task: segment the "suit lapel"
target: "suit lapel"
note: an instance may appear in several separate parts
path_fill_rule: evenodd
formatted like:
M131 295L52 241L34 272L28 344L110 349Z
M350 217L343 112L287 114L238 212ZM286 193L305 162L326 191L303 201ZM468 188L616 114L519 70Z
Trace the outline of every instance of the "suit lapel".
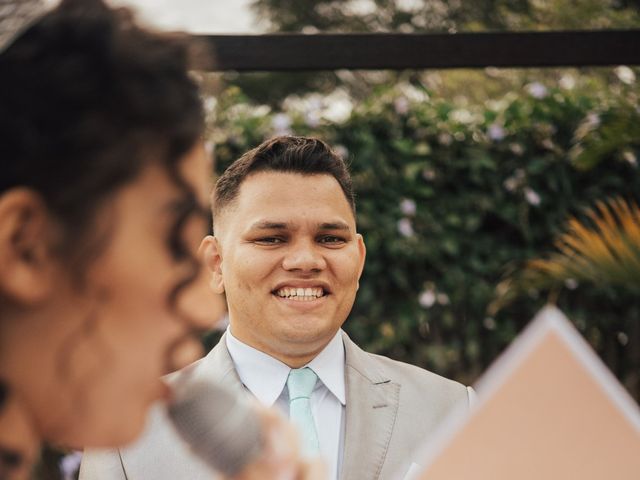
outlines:
M399 401L400 385L392 382L390 378L381 374L372 363L370 357L353 343L345 333L342 334L345 348L346 404L346 415L343 463L340 478L344 480L373 480L378 478L384 462L391 437L398 409Z
M119 451L124 476L132 479L143 478L151 478L159 480L171 480L178 479L201 480L212 478L210 469L191 452L172 427L164 406L159 405L151 412L146 433L139 441ZM203 358L187 367L164 378L175 388L186 388L194 382L217 382L241 396L247 393L236 372L226 346L224 335L219 343Z
M250 392L243 385L238 375L233 362L226 345L226 332L213 349L204 357L189 366L169 375L165 378L173 388L188 388L188 386L196 382L214 382L223 386L231 392L241 397L246 396L251 396Z

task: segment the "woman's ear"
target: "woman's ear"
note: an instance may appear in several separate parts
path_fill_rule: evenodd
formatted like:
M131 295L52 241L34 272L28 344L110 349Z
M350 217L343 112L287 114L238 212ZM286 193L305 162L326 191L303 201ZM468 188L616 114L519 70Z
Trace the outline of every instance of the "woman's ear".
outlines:
M41 198L36 192L26 188L14 188L0 195L0 266L0 291L3 296L18 303L28 304L40 302L52 291L55 284L53 263L51 253L51 245L53 234L52 224L48 211Z
M210 286L214 293L221 294L225 292L222 270L222 254L219 239L216 237L209 235L202 240L200 248L203 253L204 262L211 275Z

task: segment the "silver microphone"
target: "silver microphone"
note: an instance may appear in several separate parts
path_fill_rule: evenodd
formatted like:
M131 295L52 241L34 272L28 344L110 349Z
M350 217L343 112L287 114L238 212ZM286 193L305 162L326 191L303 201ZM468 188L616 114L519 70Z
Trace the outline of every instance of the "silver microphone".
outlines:
M241 472L243 468L254 461L262 451L264 443L261 423L257 414L249 405L221 386L211 383L200 381L176 392L175 400L169 407L169 416L178 432L195 454L217 471L231 477Z

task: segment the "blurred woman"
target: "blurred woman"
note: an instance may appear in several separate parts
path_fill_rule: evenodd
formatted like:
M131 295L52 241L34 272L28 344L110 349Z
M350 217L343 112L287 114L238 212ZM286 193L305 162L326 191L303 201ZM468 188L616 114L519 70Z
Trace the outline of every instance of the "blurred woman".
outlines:
M192 359L199 344L193 333L209 325L222 307L206 290L195 251L207 228L206 201L210 168L202 145L203 113L197 87L188 74L189 50L183 40L149 32L136 26L127 10L111 10L99 0L65 0L56 9L34 17L29 26L15 35L0 35L0 348L0 478L23 478L36 458L41 440L77 446L112 446L130 441L141 431L149 405L167 394L158 377Z

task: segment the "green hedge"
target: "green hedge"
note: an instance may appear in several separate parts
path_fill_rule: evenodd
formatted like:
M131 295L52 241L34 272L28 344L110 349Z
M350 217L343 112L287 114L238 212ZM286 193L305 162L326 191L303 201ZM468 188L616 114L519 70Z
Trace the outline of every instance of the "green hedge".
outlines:
M547 252L568 215L578 215L595 200L617 195L638 199L640 180L636 157L640 146L638 90L632 74L608 91L596 93L533 83L495 100L475 105L429 97L429 92L406 83L383 89L357 105L341 90L327 98L313 95L285 100L283 113L247 103L239 90L232 88L208 104L214 126L210 132L219 170L269 136L287 132L323 137L350 161L357 193L358 223L368 248L367 262L356 305L345 328L364 348L421 366L468 383L475 380L548 299L548 293L534 290L491 316L488 309L498 283L509 268L516 268L525 260ZM601 285L579 285L569 281L557 302L636 398L640 400L640 303L630 293Z

